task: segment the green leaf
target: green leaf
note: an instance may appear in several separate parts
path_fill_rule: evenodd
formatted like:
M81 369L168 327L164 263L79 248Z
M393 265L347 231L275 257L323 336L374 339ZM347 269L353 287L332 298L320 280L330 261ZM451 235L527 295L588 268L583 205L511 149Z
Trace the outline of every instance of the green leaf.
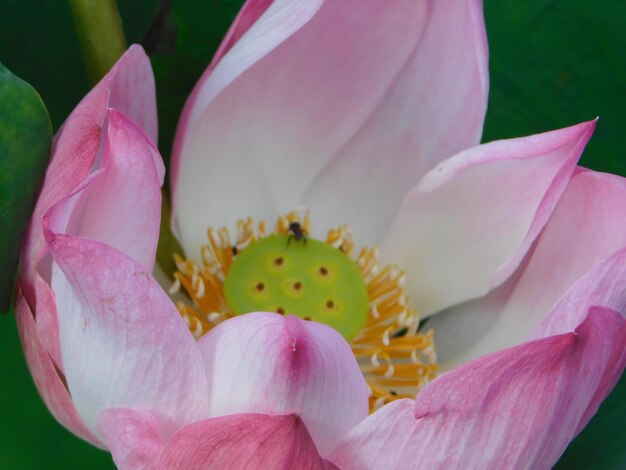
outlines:
M49 159L52 139L51 123L46 109L38 93L27 83L17 77L0 63L0 252L0 312L4 312L10 305L13 283L23 231L31 215L39 188Z

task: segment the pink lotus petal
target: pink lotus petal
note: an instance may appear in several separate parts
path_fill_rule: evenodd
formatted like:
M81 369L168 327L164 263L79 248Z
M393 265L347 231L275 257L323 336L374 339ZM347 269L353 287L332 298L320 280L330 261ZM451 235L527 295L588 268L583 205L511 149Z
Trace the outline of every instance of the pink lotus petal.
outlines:
M222 58L241 38L265 12L275 0L247 0L243 6L232 24L226 34L212 61L202 75L187 99L186 104L180 116L178 126L179 130L176 135L173 148L171 165L172 185L178 179L173 176L177 175L179 159L178 158L189 121L190 114L198 101L198 95L205 87L205 83L209 78L217 65Z
M255 313L236 317L221 324L199 340L199 347L205 362L210 391L210 417L241 413L296 414L303 420L321 455L325 455L338 438L368 414L367 387L350 347L336 331L326 325L301 320L294 316L285 317L269 313Z
M400 263L407 275L407 295L423 316L428 316L454 304L483 295L504 279L502 274L518 264L551 214L568 181L578 159L595 126L593 121L560 130L523 138L492 142L463 152L441 164L426 176L407 197L381 248L387 261Z
M423 5L422 17L411 26L413 33L424 27L419 39L389 88L369 117L337 153L319 172L304 194L302 202L310 209L316 223L320 222L324 230L347 223L353 225L358 242L368 245L379 244L385 235L405 195L425 173L442 161L460 151L479 144L487 105L488 91L488 50L481 0L435 0L424 2L403 2L403 7L415 9L417 5ZM401 9L397 2L388 9ZM409 42L408 33L403 42Z
M37 262L30 273L25 275L22 281L25 285L35 286L31 293L34 298L36 317L36 324L40 339L57 367L61 373L65 372L61 358L57 304L57 299L65 296L63 289L71 289L61 274L63 283L53 278L54 268L50 257L44 257ZM46 229L58 233L64 233L68 231L68 224L73 214L83 215L83 208L79 207L81 200L89 199L85 195L89 196L89 189L98 178L102 176L105 170L101 169L94 172L85 179L72 194L54 205L42 218L41 223Z
M533 334L533 338L541 338L571 329L585 318L580 313L589 308L611 312L618 316L626 317L626 247L607 259L576 282L544 319ZM622 325L621 336L615 343L611 358L603 372L602 380L595 395L580 422L576 434L581 431L595 413L602 402L613 388L619 379L626 365L626 325Z
M584 319L584 309L594 306L601 306L610 308L626 316L626 247L608 258L580 278L565 294L559 302L542 321L534 331L533 338L540 338L571 330Z
M600 309L592 311L576 332L536 340L480 358L443 375L425 387L418 397L414 409L410 400L397 401L384 407L354 428L340 444L331 460L342 469L360 468L399 468L408 462L417 462L425 468L507 468L551 468L575 434L579 422L602 379L604 369L613 358L611 353L623 330L624 320L613 312Z
M40 395L48 408L57 421L79 437L98 447L103 447L102 443L87 427L79 415L67 390L62 382L46 349L40 340L34 318L30 308L22 293L20 285L18 284L15 303L15 312L20 338L28 367Z
M270 33L256 34L272 20L285 2L276 1L220 61L188 106L192 107L188 121L179 130L180 153L173 158L173 224L188 254L198 253L207 227L234 224L238 218L252 215L269 220L301 204L310 206L322 232L334 224L353 223L362 243L379 239L404 193L429 167L459 150L479 142L487 94L486 44L480 4L476 1L348 0L325 2L315 14L313 2L289 2L290 6L309 4L306 21L297 23L297 32L278 38L293 22L290 16ZM341 185L342 201L330 196L338 194L337 185ZM203 201L202 212L194 205L197 200Z
M599 305L626 312L626 202L626 179L616 176L581 170L571 179L552 216L537 242L536 246L516 276L484 298L460 305L431 319L429 325L438 332L438 356L446 369L471 359L527 340L543 320L541 333L537 332L534 337L541 337L574 330L584 318L589 307ZM559 306L552 310L559 301Z
M248 26L241 38L235 38L239 34L237 22L233 25L214 59L202 76L189 97L181 116L172 154L170 175L173 199L176 197L176 189L179 178L179 170L181 154L191 131L195 126L199 118L213 99L239 76L297 31L316 13L324 0L301 1L287 0L275 0L267 9L264 1L247 2L236 21L241 20L245 23L256 19L255 23Z
M295 415L237 414L200 421L183 428L170 439L159 461L159 469L175 470L240 469L248 468L269 469L286 469L319 470L336 468L321 458L303 421Z
M22 264L30 271L32 264L39 256L45 244L40 223L41 216L55 203L69 195L89 174L95 162L101 141L101 131L108 107L115 107L144 129L150 139L156 142L157 134L157 122L154 80L149 60L140 46L132 45L101 81L79 104L68 118L55 137L52 159L48 168L41 191L24 244ZM31 294L27 291L26 295L30 298Z
M67 233L100 241L116 248L133 258L149 271L153 268L159 233L162 176L159 167L163 166L161 159L153 145L141 130L117 111L109 110L107 114L108 125L103 128L105 134L102 155L101 168L90 175L71 194L54 205L42 219L56 233ZM51 280L48 271L43 279L38 270L29 278L35 287L34 292L37 315L37 326L41 339L58 367L63 371L58 345L58 324L55 300L48 284Z
M67 287L54 288L57 298L59 317L61 352L68 385L76 407L90 429L95 431L98 414L107 408L118 407L137 408L153 414L163 439L167 439L180 426L206 416L208 395L202 360L195 341L175 307L151 275L135 262L115 249L95 241L48 232L47 236L53 258L60 268L52 277L58 286L67 283Z
M103 435L108 448L118 469L123 470L152 470L156 468L157 461L164 444L159 433L156 421L152 415L144 411L128 408L112 408L104 411L100 414L97 424L99 432Z
M53 206L45 220L55 227L55 232L71 234L103 242L128 255L150 272L153 268L159 234L162 180L155 164L155 157L160 161L160 157L149 140L138 127L116 110L110 109L107 115L108 119L105 134L101 169L91 175L72 195Z
M34 280L35 286L36 323L35 324L39 339L51 358L56 368L62 373L64 372L61 358L59 338L59 331L56 300L49 284L36 271Z
M571 286L556 306L534 331L534 338L544 337L573 329L584 317L583 308L594 306L606 306L626 315L626 179L618 176L582 170L572 181L553 218L540 238L539 243L525 272L526 291L539 286L557 298L565 291L567 286Z
M79 186L84 183L96 162L101 143L101 130L106 119L108 106L115 105L137 121L152 138L156 139L157 128L154 83L149 60L140 46L132 46L112 69L75 109L55 138L53 154L35 210L23 244L20 275L24 294L37 312L37 326L41 340L58 367L63 371L58 344L58 324L54 302L48 285L50 270L48 266L38 267L34 264L44 253L45 246L41 225L41 217L52 205L68 196ZM164 173L163 163L154 149L155 164L161 181ZM143 250L150 250L149 241Z
M276 0L247 0L244 4L226 34L206 72L213 70L222 58L247 32L259 19ZM200 80L201 84L208 74L205 72Z

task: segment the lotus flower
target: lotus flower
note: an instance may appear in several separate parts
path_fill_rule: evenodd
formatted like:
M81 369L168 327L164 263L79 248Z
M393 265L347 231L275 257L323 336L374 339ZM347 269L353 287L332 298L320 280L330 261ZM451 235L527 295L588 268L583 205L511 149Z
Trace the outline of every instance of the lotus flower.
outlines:
M44 401L61 424L92 444L109 449L119 468L549 468L594 414L625 368L626 186L624 179L583 169L575 165L595 126L595 121L539 135L478 145L487 101L487 48L480 1L248 0L213 61L189 98L178 131L171 169L174 229L189 257L177 275L197 304L178 309L152 275L157 238L163 165L156 149L154 87L148 59L135 45L73 112L55 139L54 153L23 249L15 311L28 364ZM204 234L208 227L232 226L243 217L272 220L302 204L308 207L316 228L308 229L307 219L279 219L278 237L295 237L290 253L316 251L320 231L350 223L357 244L380 246L380 260L399 265L407 277L393 276L395 324L414 327L416 311L434 327L441 374L413 398L391 399L370 414L369 397L378 368L368 369L355 359L355 345L328 324L265 312L234 315L195 340L190 313L209 295L200 272L183 272L190 266L218 267L244 259L265 238L243 223L232 254L225 232L219 232L207 252ZM380 337L380 347L418 338L419 330ZM329 241L349 251L347 231L330 232ZM398 352L397 367L382 375L392 381L406 358ZM226 282L217 269L204 277Z

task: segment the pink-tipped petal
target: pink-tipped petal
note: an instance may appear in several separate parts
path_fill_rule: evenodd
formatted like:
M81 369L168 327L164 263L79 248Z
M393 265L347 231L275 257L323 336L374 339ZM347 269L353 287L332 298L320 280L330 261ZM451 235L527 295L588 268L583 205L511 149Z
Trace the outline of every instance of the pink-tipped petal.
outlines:
M172 175L177 175L178 169L178 158L189 121L190 115L194 109L198 107L198 95L205 87L206 82L221 59L239 40L265 12L275 0L247 0L243 6L232 24L211 62L195 86L188 98L178 123L178 131L175 138L172 155L171 176L172 181L177 180ZM198 113L197 109L194 114Z
M135 44L130 47L114 66L107 76L111 76L109 87L108 107L117 109L142 129L155 146L158 142L158 122L155 83L150 61L140 45Z
M487 53L480 1L328 0L295 33L284 39L248 68L248 47L256 51L293 23L283 21L273 34L254 35L285 2L275 1L217 65L196 96L187 125L179 128L180 152L173 157L174 224L188 253L198 253L207 226L229 225L249 215L269 220L301 204L311 207L322 231L335 224L352 223L364 243L379 238L406 190L431 166L461 149L479 143L487 94ZM197 201L203 201L202 215L192 208Z
M294 316L285 317L269 313L255 313L236 317L221 324L199 340L199 346L205 363L210 390L210 417L240 413L295 414L301 417L321 455L325 455L338 438L368 414L367 387L350 347L336 331L325 325L301 320Z
M172 302L151 275L131 259L113 248L95 241L48 232L47 236L52 255L58 266L53 276L58 305L61 351L67 381L74 403L89 428L95 430L99 413L107 408L120 407L136 408L151 413L155 418L162 436L165 440L180 426L205 416L208 398L206 378L197 345Z
M25 240L22 264L30 271L31 265L40 255L45 243L40 222L41 216L54 204L69 195L92 171L101 142L101 133L108 107L115 107L139 125L155 143L157 136L157 118L154 80L149 60L140 46L132 45L111 70L79 104L70 115L55 137L53 153ZM29 291L26 297L32 297Z
M103 242L125 253L149 271L153 268L159 233L162 179L158 167L163 165L161 159L153 145L141 130L118 111L110 109L107 115L108 121L105 133L101 169L91 175L72 195L56 204L44 218L44 222L51 225L56 233L66 233Z
M55 296L50 286L37 272L34 279L35 285L35 302L37 315L36 316L36 326L40 341L47 351L56 367L63 373L63 367L61 359L59 337L59 331L57 311Z
M55 204L43 217L43 223L56 233L66 233L100 241L120 250L141 264L149 272L153 267L159 232L161 191L163 164L157 150L141 130L118 111L110 109L107 114L107 125L103 127L104 138L100 169L93 172L68 196ZM50 289L50 269L32 270L28 278L29 283L34 286L33 293L37 314L37 326L41 339L58 367L63 371L59 350L57 310L54 295Z
M50 257L44 257L35 264L30 271L26 268L26 272L22 280L23 284L29 286L36 314L36 324L40 339L60 372L65 373L61 357L60 347L57 300L65 296L64 289L70 289L68 284L52 277L55 271ZM89 189L104 172L101 168L88 176L76 189L72 194L55 204L42 218L40 222L47 230L57 233L64 233L68 231L69 222L75 212L78 216L83 213L81 202L88 199Z
M481 0L437 0L425 2L423 23L414 22L413 31L423 25L421 36L377 107L354 135L319 172L303 196L302 203L310 209L315 221L326 229L348 223L353 226L359 242L367 245L380 244L406 193L426 172L445 159L480 142L488 94L488 50ZM407 2L414 7L420 2Z
M96 446L103 447L102 443L87 427L78 413L71 398L56 369L43 343L41 342L32 312L18 283L15 305L15 313L22 346L27 364L37 389L44 402L57 421L76 435Z
M303 421L295 415L237 414L200 421L189 425L174 435L167 444L159 461L158 469L167 470L202 470L231 468L236 469L277 469L328 470L336 468L321 458Z
M600 306L612 308L626 317L626 179L618 176L581 170L572 181L564 198L559 204L558 210L542 235L524 274L525 291L530 292L540 288L552 294L559 302L556 306L534 331L533 337L539 338L571 330L583 320L585 307Z
M324 0L275 0L266 9L263 1L253 1L247 3L231 28L217 54L195 87L185 105L176 134L171 162L171 180L173 197L175 202L182 152L188 153L190 133L195 127L200 117L214 98L243 73L272 51L309 21L320 7ZM244 35L231 43L230 36L236 36L238 20L245 18L249 3L254 5L250 20L254 19L254 23L247 28ZM256 16L262 9L262 15Z
M602 379L603 371L612 357L613 347L619 339L624 320L613 312L594 309L574 332L533 341L480 358L443 375L425 387L418 396L413 409L409 400L398 401L384 407L354 428L338 446L331 460L342 469L397 468L407 464L427 468L455 469L474 468L494 469L551 468L575 434L579 422Z
M532 338L542 338L573 329L584 320L584 312L589 309L601 310L612 313L617 316L626 317L626 247L608 258L578 280L566 293L534 331ZM593 416L606 396L610 393L622 374L626 365L626 324L623 324L618 340L614 344L610 359L603 371L602 379L577 428L577 435Z
M463 152L441 164L427 175L407 196L381 248L386 259L400 264L407 274L407 295L423 316L428 316L454 304L483 295L504 279L503 272L517 266L550 216L574 169L576 163L595 126L593 121L556 131L523 138L492 142Z
M266 11L273 4L275 0L247 0L244 4L229 29L208 68L207 72L212 70L224 56L247 32ZM201 85L208 74L205 72L198 85Z
M622 316L626 316L626 247L619 251L605 260L574 283L557 304L541 322L534 331L532 337L540 338L572 330L584 319L585 309L595 306L607 307L619 312Z
M446 370L470 359L528 340L541 322L543 324L533 337L542 337L574 330L583 319L589 307L599 305L626 313L626 178L583 170L579 170L571 179L553 214L528 258L515 276L486 297L460 305L433 317L428 324L439 333L438 356Z
M147 412L130 408L112 408L104 411L100 414L97 424L98 430L103 437L118 469L123 470L154 470L161 451L164 445L158 430L157 424L153 416Z

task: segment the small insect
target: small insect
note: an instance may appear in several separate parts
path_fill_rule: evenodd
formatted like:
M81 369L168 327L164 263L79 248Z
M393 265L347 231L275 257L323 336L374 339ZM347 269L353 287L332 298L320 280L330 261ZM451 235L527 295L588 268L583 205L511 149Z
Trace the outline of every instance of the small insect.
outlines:
M238 249L236 245L233 245L232 248L232 254L233 256L237 256L238 254Z
M288 247L292 238L299 242L303 240L306 245L308 233L302 226L299 222L290 222L288 228L288 233L290 234L288 240Z

